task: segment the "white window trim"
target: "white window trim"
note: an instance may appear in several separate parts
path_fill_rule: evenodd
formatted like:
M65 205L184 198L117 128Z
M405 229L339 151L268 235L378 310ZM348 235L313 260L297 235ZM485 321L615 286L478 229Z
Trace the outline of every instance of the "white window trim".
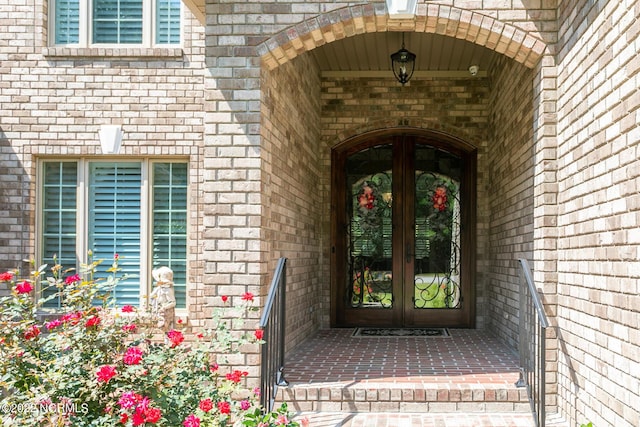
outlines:
M156 0L143 0L143 18L142 43L138 44L118 44L92 43L93 21L91 11L93 8L93 0L79 0L79 42L76 44L55 44L56 35L55 2L58 0L50 0L49 9L49 46L52 48L76 48L80 49L93 48L121 49L126 48L134 49L149 48L175 48L182 45L184 26L183 28L184 18L183 20L184 7L180 7L180 17L179 21L180 27L180 43L176 44L158 44L154 43L157 26L155 17L156 5Z
M89 223L87 209L89 198L89 190L90 166L92 162L141 163L141 221L140 294L139 305L140 309L147 309L149 305L149 295L153 287L151 272L153 261L153 255L150 249L153 245L153 237L151 231L151 221L153 205L151 176L153 163L184 163L190 166L187 158L135 158L131 159L115 158L102 158L98 159L85 157L63 158L39 158L37 182L36 219L36 257L37 265L42 265L43 261L40 257L42 253L43 210L41 205L44 195L44 185L43 166L44 162L67 161L78 162L78 168L76 196L76 205L83 208L77 210L76 223L76 261L78 265L88 262ZM187 257L187 275L185 308L176 308L176 315L184 319L188 318L189 297L188 266L189 261ZM190 199L191 187L187 186L187 200ZM186 228L190 228L190 218L188 214ZM187 241L187 255L189 252L188 247L189 243ZM105 259L105 263L111 261ZM102 267L107 268L104 263Z

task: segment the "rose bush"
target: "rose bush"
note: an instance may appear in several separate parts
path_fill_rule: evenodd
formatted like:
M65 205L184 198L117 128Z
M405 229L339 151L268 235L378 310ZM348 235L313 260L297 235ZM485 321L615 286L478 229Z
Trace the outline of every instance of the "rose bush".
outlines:
M46 265L34 270L29 279L19 279L16 271L0 273L0 281L9 285L12 294L0 299L0 384L2 388L0 415L3 426L142 426L197 427L242 425L259 427L278 426L299 426L290 417L285 403L274 412L265 413L259 405L259 390L247 390L245 383L246 371L223 368L224 356L236 351L245 342L261 342L262 331L240 334L229 329L223 308L214 318L215 329L201 331L194 336L195 341L187 343L181 330L171 330L163 336L154 327L149 314L129 306L116 309L111 294L119 279L118 259L116 255L106 280L95 280L98 261L84 266L80 275L55 264L47 274ZM253 294L242 295L242 307L228 308L235 310L257 310L252 306ZM60 306L53 314L46 314L45 303L55 298ZM35 289L55 291L46 293L47 298L35 298Z

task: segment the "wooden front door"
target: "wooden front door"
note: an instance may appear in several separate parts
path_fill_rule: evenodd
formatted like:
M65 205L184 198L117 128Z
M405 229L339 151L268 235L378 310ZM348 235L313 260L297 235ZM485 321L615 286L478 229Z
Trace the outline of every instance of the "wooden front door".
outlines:
M337 148L333 153L332 318L334 326L364 326L407 327L430 326L472 327L474 323L473 267L474 237L475 151L464 145L426 135L403 133L376 136Z

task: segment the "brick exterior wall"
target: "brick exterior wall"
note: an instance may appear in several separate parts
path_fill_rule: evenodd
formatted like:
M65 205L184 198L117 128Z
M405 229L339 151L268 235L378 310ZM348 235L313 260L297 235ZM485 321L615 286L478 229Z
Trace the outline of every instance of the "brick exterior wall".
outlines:
M640 33L637 2L578 2L562 3L559 13L560 29L558 51L558 252L557 325L560 331L559 372L559 396L562 410L578 423L589 421L598 426L630 427L640 425L639 358L640 333L639 260L640 165L638 155L640 145L638 75L640 64L636 47Z
M491 165L481 173L487 174L486 203L479 209L487 216L488 252L488 290L487 294L490 323L495 333L516 349L518 341L518 330L520 267L517 263L518 258L532 260L533 246L533 219L534 159L533 117L531 107L533 100L533 71L505 58L500 58L491 71L490 132L486 165Z
M598 426L626 427L640 424L638 381L639 306L638 227L640 168L638 157L638 24L637 1L447 0L420 2L415 21L390 20L382 1L359 3L311 1L253 2L204 1L205 25L185 7L184 43L180 49L73 49L49 47L46 0L0 0L0 193L6 205L0 217L0 269L14 268L35 252L36 160L54 156L101 156L97 134L100 124L121 124L126 135L120 156L174 156L190 159L189 323L204 327L221 295L231 295L235 303L245 291L253 292L261 305L278 256L289 257L289 350L316 329L329 325L329 211L331 146L367 130L403 125L444 130L478 146L477 323L516 345L516 257L523 256L533 261L536 282L542 289L557 339L547 353L552 394L551 400L574 425L591 420ZM306 51L356 34L385 31L412 31L460 38L503 54L485 79L416 78L403 89L391 79L322 78ZM253 346L230 361L258 376L258 347ZM254 328L258 313L253 313L246 328Z
M261 178L262 210L263 257L272 272L278 257L288 258L287 279L287 352L319 329L321 318L328 316L327 300L329 284L328 246L329 214L328 191L326 155L320 137L320 75L316 65L307 57L301 57L273 71L262 73L261 88L263 92L261 113L262 117L262 174Z
M0 45L0 149L2 153L0 180L0 192L7 203L0 224L3 242L0 268L4 271L18 267L28 276L30 267L21 260L35 257L35 233L36 167L38 159L60 157L102 156L98 135L101 124L120 124L125 134L119 157L151 157L170 156L189 159L191 199L189 246L190 260L188 281L192 283L202 281L201 245L202 239L202 199L200 192L202 181L204 94L204 30L185 8L184 15L184 41L182 49L85 49L81 51L48 47L46 9L45 1L27 2L3 0L0 4L2 41ZM189 294L198 314L202 311L201 291L191 289Z

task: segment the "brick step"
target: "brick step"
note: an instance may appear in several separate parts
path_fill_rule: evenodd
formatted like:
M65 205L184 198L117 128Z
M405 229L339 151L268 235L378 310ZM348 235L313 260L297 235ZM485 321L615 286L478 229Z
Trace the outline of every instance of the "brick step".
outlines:
M523 413L467 413L463 412L453 413L373 413L323 412L304 412L296 414L294 419L299 422L305 419L308 420L309 427L337 426L344 427L440 427L445 426L468 427L535 427L535 423L531 414ZM552 424L546 424L550 427L568 427L568 425Z
M468 412L446 413L360 413L338 412L300 412L295 415L294 420L300 422L306 420L309 427L439 427L447 426L464 427L535 427L535 421L530 413L472 413ZM546 427L569 427L569 423L557 414L548 414L546 421Z
M487 384L454 384L450 385L413 383L390 384L366 382L361 384L318 384L292 385L278 390L277 401L287 403L291 411L304 412L320 411L325 412L377 413L384 412L419 413L435 412L440 413L463 412L478 413L530 413L531 410L525 389L519 389L514 386Z

